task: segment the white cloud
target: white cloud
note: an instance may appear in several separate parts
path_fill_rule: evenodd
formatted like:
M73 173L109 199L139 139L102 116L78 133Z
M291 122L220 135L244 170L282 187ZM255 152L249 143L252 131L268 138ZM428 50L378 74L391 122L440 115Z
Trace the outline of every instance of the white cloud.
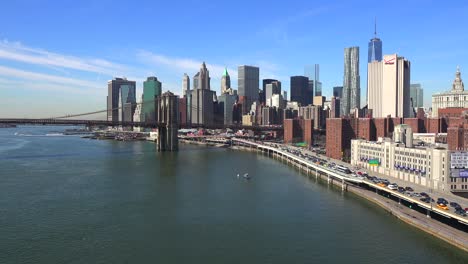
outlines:
M175 58L153 53L145 50L140 50L137 54L137 58L146 63L153 64L161 66L166 66L180 71L181 77L184 72L198 72L202 64L202 61L197 61L192 59L184 58ZM206 65L209 71L212 78L221 78L225 68L225 66L221 65L207 63ZM231 81L233 78L237 78L237 70L231 69L233 68L228 68L228 71L231 77Z
M116 73L120 74L125 72L129 69L126 66L101 59L91 58L81 58L73 56L64 55L40 49L28 47L16 42L10 42L6 40L0 41L0 58L8 60L17 61L25 63L40 65L52 67L58 67L84 71L105 74L114 76Z
M84 88L89 89L89 88L94 89L99 89L100 87L104 87L107 85L104 83L96 83L88 81L77 79L46 74L26 71L8 67L0 66L0 75L9 78L14 78L32 81L39 81L63 85L64 89L68 85L76 87Z

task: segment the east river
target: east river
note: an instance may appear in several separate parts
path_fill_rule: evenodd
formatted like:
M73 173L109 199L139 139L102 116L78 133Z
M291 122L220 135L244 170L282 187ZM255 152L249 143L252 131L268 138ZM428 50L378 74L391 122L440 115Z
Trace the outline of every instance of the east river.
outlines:
M56 135L66 127L25 127L0 129L0 263L328 263L468 263L468 254L446 243L400 221L379 207L355 195L305 177L292 167L262 155L229 149L181 145L178 153L156 153L154 144L149 142L125 142L90 140L74 136ZM237 174L249 173L251 180L238 179Z

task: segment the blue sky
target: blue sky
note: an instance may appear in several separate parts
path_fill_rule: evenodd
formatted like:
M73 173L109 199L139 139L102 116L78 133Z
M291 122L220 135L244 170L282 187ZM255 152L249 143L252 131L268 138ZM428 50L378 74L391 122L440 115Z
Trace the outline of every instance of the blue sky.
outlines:
M305 65L320 63L320 77L325 95L329 97L333 86L342 85L344 47L360 46L360 67L362 102L365 98L367 62L367 43L373 36L373 20L377 17L378 36L382 39L384 55L396 53L411 60L411 83L421 83L425 91L425 105L430 106L431 93L449 90L458 64L461 68L463 78L467 68L468 50L465 45L468 41L468 3L464 1L424 1L420 0L390 1L194 1L187 2L177 1L28 1L17 0L2 2L0 21L0 117L45 117L106 109L107 81L115 76L124 76L137 81L137 90L141 92L142 82L147 76L154 75L163 82L163 89L180 94L182 77L185 72L192 76L196 73L202 61L206 61L212 80L211 87L219 93L222 70L226 66L231 74L232 86L237 89L237 65L259 65L261 78L277 78L283 82L283 88L289 92L289 76L303 74Z

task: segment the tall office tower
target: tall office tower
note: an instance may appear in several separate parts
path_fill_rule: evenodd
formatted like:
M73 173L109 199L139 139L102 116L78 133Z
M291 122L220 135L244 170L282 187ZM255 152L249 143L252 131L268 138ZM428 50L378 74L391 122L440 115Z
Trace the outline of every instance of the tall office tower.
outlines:
M287 101L287 91L283 91L282 94L284 100Z
M333 88L333 96L335 97L339 97L340 99L342 98L343 90L343 86L336 86L334 87Z
M184 73L184 75L182 81L182 85L183 97L186 97L190 92L190 79L188 75L186 74L188 73Z
M232 87L231 86L230 77L228 73L227 68L225 68L221 81L221 94L227 93L227 90Z
M313 94L312 96L321 96L322 94L322 84L319 80L319 64L313 64L315 65L310 65L306 66L304 72L304 76L308 77L309 78L308 93Z
M265 103L267 98L266 97L266 85L269 84L273 83L274 82L278 82L278 80L274 79L263 79L262 82L262 87L263 93L262 91L263 97L259 98L259 100L261 103Z
M222 111L223 121L224 125L232 125L233 123L233 110L234 106L236 103L236 95L233 95L226 93L219 96L218 97L218 105L221 111Z
M329 118L339 118L340 116L340 98L338 97L332 96L331 98L330 109Z
M277 81L275 81L266 85L265 92L265 96L267 102L274 94L281 94L281 82Z
M158 81L157 77L152 76L147 78L147 80L143 82L143 97L141 111L141 117L142 115L141 122L156 122L156 111L155 106L156 102L156 98L161 95L162 84Z
M359 47L352 47L344 49L344 72L343 91L343 95L341 103L341 115L349 115L352 108L353 109L360 108L360 86L359 63Z
M187 104L190 111L189 117L192 124L205 125L212 125L214 121L214 102L215 92L210 90L210 81L209 72L204 61L199 72L194 77L194 88L191 92L190 102Z
M245 96L244 104L246 104L246 108L243 110L249 109L253 102L258 100L259 80L259 67L249 66L244 65L238 67L238 96Z
M424 103L423 102L423 89L421 86L421 84L411 84L410 87L410 97L412 100L412 107L414 108L423 107Z
M372 109L373 117L377 118L390 116L395 117L411 117L410 90L410 61L409 61L402 57L398 57L396 53L392 55L385 55L382 62L374 61L368 64L368 85L369 89L368 104L368 109Z
M382 49L382 42L377 36L376 26L376 22L375 20L374 29L374 38L370 39L369 43L368 44L368 63L375 61L379 62L382 61L382 54L383 56ZM366 100L368 100L369 94L369 87L367 87L366 94Z
M382 41L377 37L376 24L375 22L374 34L374 38L371 39L368 44L368 63L372 62L373 61L382 61Z
M122 117L124 113L127 117L131 114L131 120L133 117L134 111L136 107L136 97L135 93L136 85L135 81L129 81L125 78L115 78L112 80L108 81L108 86L107 109L107 120L115 122L123 121ZM125 104L131 104L130 109L127 105L125 112L123 108ZM122 87L125 90L122 94Z
M290 79L290 83L291 101L295 101L299 103L303 106L308 106L306 105L312 104L313 96L313 95L309 89L309 81L308 77L302 76L292 76Z

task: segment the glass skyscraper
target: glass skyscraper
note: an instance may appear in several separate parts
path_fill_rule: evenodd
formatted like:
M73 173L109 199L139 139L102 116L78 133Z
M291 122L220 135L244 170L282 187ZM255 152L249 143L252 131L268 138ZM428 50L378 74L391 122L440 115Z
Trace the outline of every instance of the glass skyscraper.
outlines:
M315 65L311 65L305 66L304 72L304 76L308 77L309 79L308 92L314 96L322 96L322 84L319 80L319 64L313 64Z
M349 48L345 48L344 55L344 69L343 92L343 96L341 102L341 115L349 115L352 109L360 108L360 86L359 63L359 47L351 47Z
M143 122L156 122L156 116L155 101L156 97L161 95L162 91L162 84L158 81L157 77L152 76L147 78L147 79L143 84L143 100L142 105L141 114L144 119L140 120Z
M373 61L382 61L382 55L383 57L382 50L382 42L378 37L377 39L376 25L375 23L374 39L373 37L369 42L368 47L368 63L372 62Z

